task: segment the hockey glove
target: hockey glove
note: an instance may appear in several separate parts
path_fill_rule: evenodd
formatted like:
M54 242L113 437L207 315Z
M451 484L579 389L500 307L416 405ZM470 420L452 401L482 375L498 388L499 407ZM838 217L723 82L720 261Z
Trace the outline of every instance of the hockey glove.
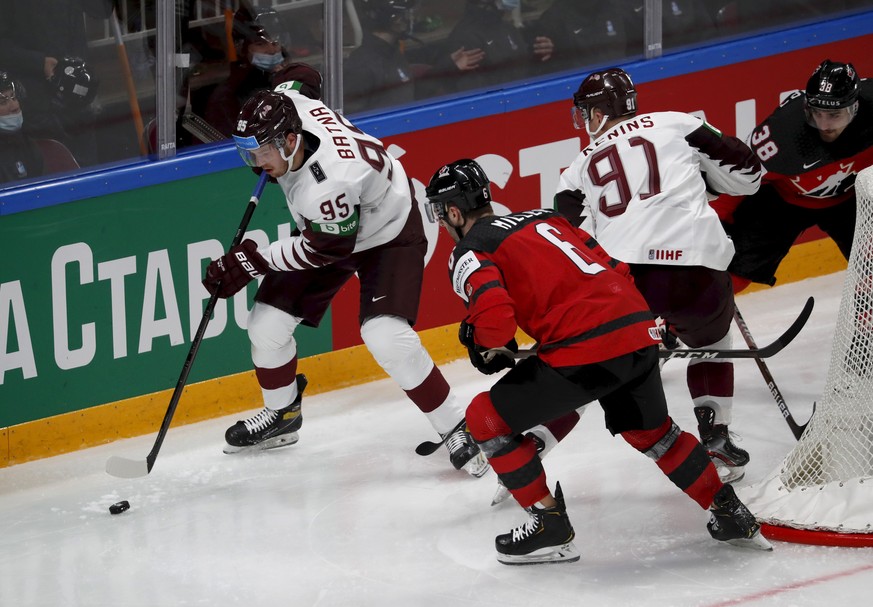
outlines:
M514 354L518 352L518 346L514 337L505 346L491 349L485 349L475 343L474 336L474 326L462 320L459 330L459 341L467 348L470 360L475 368L484 374L489 375L515 366Z
M219 298L229 298L241 290L252 280L266 273L269 269L266 259L258 253L256 243L251 240L246 240L234 247L226 254L210 263L206 271L206 275L202 283L209 293L213 295L217 293Z

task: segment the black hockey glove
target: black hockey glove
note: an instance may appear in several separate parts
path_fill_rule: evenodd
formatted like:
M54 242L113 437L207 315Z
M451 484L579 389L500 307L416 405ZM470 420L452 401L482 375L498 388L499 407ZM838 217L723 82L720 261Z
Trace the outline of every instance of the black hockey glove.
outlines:
M459 341L467 348L470 360L475 368L484 374L489 375L515 366L514 354L518 352L518 346L516 340L512 338L504 347L485 349L475 343L474 336L474 326L462 320L459 330Z

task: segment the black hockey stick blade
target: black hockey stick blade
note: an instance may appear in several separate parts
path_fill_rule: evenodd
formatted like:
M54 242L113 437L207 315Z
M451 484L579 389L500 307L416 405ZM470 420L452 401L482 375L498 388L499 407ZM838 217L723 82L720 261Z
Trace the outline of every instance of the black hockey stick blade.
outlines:
M457 431L466 425L466 420L462 419L452 430L447 433L444 439L438 442L429 441L425 441L421 443L416 447L415 452L421 456L428 456L434 453L444 444L447 439Z
M703 348L679 350L663 350L659 351L660 358L670 359L675 358L702 358L706 359L719 358L768 358L774 356L789 344L799 333L805 325L810 316L814 306L814 297L809 297L799 315L792 324L784 333L771 343L761 348L754 348L731 350L726 350Z
M110 457L106 464L106 473L121 478L135 478L148 475L152 469L169 428L195 358L201 344L218 299L217 291L209 299L194 337L192 343L159 430L153 447L144 460L133 460L116 456ZM249 223L259 201L269 177L268 173L263 171L255 187L243 217L229 248L237 246L242 240Z

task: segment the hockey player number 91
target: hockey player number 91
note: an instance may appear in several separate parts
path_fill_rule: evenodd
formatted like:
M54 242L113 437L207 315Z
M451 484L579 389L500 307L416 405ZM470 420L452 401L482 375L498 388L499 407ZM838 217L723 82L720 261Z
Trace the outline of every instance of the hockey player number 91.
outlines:
M593 153L587 168L588 175L595 186L603 188L614 182L619 198L618 202L609 203L603 194L599 200L599 211L610 218L624 213L633 196L630 187L626 171L618 149L615 145L610 145ZM643 137L636 136L627 139L629 146L640 148L644 156L648 172L647 192L639 192L639 199L644 200L661 193L659 169L656 150L654 144ZM608 170L601 172L598 166L605 162L609 166ZM632 168L642 166L632 157Z

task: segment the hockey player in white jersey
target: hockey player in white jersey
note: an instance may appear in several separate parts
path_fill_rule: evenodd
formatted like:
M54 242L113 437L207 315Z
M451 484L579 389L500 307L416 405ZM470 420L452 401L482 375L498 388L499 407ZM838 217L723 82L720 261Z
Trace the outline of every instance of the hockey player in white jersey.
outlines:
M294 331L298 325L317 326L337 292L356 272L360 280L360 328L363 342L386 373L394 379L445 440L453 467L481 477L489 466L463 425L464 409L412 329L418 310L427 243L419 210L403 166L387 152L379 140L366 134L320 102L297 93L292 81L269 91L256 92L242 107L233 137L247 164L267 172L282 188L297 229L292 235L260 248L248 239L208 266L204 286L221 297L230 297L251 281L263 275L248 322L253 361L266 408L227 429L225 452L272 448L295 443L302 423L301 396L308 380L297 372L298 357Z
M630 264L636 284L654 313L664 319L672 334L691 347L731 348L730 326L735 306L731 277L726 270L735 250L708 201L719 194L748 195L758 191L762 170L756 155L741 140L727 135L695 116L678 112L637 113L636 90L629 76L620 68L610 68L589 74L574 95L573 119L575 128L586 130L592 141L561 175L555 202L558 210L576 224L582 224L611 256ZM749 459L748 453L735 445L729 432L734 388L733 365L729 359L699 360L690 361L686 375L701 438L725 483L741 479Z

